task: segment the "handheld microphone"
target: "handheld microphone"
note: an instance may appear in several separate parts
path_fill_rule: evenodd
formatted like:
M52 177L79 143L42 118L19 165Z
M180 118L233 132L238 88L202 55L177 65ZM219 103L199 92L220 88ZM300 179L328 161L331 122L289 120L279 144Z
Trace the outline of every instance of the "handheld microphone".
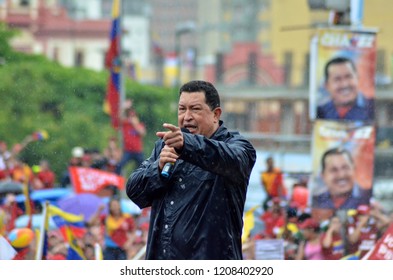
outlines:
M161 175L166 178L167 178L171 175L173 166L174 166L174 163L172 162L166 162L161 172Z
M170 162L166 162L161 172L161 174L163 177L168 178L171 174L173 170L174 164L176 163ZM181 128L181 131L187 133L189 133L189 130L185 128Z

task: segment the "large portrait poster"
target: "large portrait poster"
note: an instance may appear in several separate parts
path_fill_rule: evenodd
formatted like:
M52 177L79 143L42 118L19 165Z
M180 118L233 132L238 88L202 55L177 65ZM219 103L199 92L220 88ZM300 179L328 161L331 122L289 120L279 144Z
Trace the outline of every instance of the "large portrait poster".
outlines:
M374 160L375 128L371 125L367 125L361 122L339 122L333 121L319 120L314 123L312 150L312 173L310 179L310 190L311 206L313 211L313 215L317 215L317 219L327 219L334 212L338 210L356 209L360 204L369 204L372 192Z
M372 122L375 117L374 101L375 95L375 85L374 81L376 62L376 32L364 30L356 31L345 29L325 29L319 30L318 34L311 44L310 75L310 115L311 119L347 120L356 121L365 121Z

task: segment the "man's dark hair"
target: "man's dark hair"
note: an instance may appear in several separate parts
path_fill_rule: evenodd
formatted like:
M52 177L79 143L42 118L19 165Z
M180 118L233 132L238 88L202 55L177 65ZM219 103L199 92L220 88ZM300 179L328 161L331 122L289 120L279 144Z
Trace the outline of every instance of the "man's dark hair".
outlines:
M347 155L351 163L353 164L353 160L352 156L348 150L341 148L334 148L327 150L323 155L321 160L322 168L322 172L325 170L326 166L326 158L331 155Z
M324 74L325 82L327 82L329 74L328 71L330 66L333 65L348 63L350 63L351 66L355 73L356 73L356 67L354 63L351 59L344 57L335 57L327 62L324 69Z
M209 109L213 110L218 107L220 107L220 98L218 92L214 86L210 83L205 81L195 80L196 81L191 81L185 84L181 87L179 91L179 95L181 95L183 91L184 92L192 93L195 92L204 92L205 94L205 98L206 104L211 108Z

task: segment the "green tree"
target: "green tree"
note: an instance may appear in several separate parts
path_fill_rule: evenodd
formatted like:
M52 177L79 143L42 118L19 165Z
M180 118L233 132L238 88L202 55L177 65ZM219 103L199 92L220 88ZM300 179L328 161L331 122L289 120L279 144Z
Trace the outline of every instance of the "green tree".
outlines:
M35 131L44 130L48 132L49 138L44 141L36 141L29 144L20 155L29 165L38 164L39 160L45 158L49 160L59 180L66 168L71 155L72 147L79 146L86 148L96 148L102 151L111 135L116 137L119 133L110 126L110 117L103 112L103 105L109 72L97 72L80 68L65 68L40 56L29 55L13 52L8 43L13 33L2 26L0 30L0 59L5 58L0 66L0 97L2 108L0 112L0 139L6 141L10 148ZM177 94L171 89L142 85L130 80L125 80L126 98L133 99L136 110L141 119L145 123L148 133L144 140L145 154L149 155L156 139L155 132L162 129L162 122L176 122L176 108Z

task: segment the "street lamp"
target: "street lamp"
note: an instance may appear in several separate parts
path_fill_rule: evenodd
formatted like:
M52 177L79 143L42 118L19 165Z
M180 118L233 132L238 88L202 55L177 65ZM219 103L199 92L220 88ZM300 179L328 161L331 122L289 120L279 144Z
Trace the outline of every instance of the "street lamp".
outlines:
M180 23L176 26L175 33L175 52L177 60L178 71L177 73L176 86L180 86L181 82L181 44L180 46L181 40L181 36L185 34L190 33L196 30L196 26L194 22L192 21L189 21Z

